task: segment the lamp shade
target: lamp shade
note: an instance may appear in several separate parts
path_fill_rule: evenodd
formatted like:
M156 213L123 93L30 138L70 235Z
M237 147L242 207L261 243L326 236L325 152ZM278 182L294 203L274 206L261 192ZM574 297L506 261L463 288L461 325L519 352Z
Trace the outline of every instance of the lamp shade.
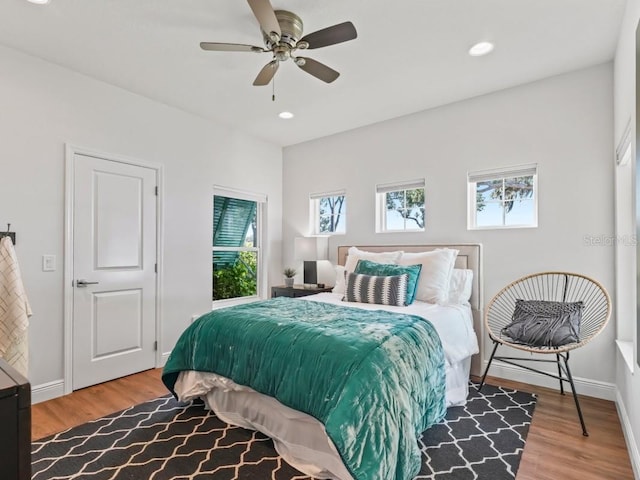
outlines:
M296 260L310 261L314 261L318 259L317 246L317 242L316 237L296 237L294 240L294 254Z

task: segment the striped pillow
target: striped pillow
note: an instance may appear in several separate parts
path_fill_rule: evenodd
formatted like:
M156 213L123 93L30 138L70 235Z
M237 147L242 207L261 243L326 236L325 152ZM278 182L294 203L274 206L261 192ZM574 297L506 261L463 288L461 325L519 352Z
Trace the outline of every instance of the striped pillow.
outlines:
M392 276L372 276L364 274L348 273L346 279L346 288L344 301L364 303L369 303L385 305L404 306L407 304L407 292L408 274Z
M360 259L357 264L354 273L381 276L388 276L408 274L407 285L407 296L406 305L410 305L414 301L421 269L423 265L419 264L410 266L391 264L382 264Z

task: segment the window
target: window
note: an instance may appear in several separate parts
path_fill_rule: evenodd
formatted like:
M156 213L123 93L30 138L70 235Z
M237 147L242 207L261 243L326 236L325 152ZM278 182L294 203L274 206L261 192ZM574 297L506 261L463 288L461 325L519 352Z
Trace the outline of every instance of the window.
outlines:
M376 233L407 231L425 231L425 179L376 185Z
M261 280L262 217L261 213L267 197L215 187L213 199L213 231L212 254L213 277L212 286L212 299L215 301L259 296Z
M337 191L328 193L310 194L310 216L312 224L312 231L314 235L346 234L346 196L345 191Z
M526 165L500 169L468 173L468 229L478 229L530 227L537 227L537 165Z

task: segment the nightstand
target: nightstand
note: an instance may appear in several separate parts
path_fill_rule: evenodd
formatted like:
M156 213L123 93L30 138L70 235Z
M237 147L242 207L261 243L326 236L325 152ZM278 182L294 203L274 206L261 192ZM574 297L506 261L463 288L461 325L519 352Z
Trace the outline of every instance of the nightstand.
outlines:
M334 287L326 287L322 288L314 287L310 287L306 288L302 285L295 285L292 287L287 287L283 285L278 286L273 286L271 289L271 298L280 297L301 297L315 294L325 292L331 292Z

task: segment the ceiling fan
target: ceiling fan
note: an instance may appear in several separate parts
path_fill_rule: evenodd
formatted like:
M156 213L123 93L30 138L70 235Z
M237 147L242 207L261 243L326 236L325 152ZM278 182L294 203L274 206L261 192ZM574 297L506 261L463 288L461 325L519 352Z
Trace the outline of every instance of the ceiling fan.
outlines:
M253 86L264 86L270 83L279 67L280 62L292 59L294 63L304 71L325 82L330 83L337 79L340 73L325 65L313 59L296 55L298 50L307 50L319 48L345 42L357 38L357 31L351 22L340 23L309 34L303 37L303 23L299 16L291 12L283 10L274 10L269 0L247 0L261 28L265 47L240 44L208 42L199 43L201 48L208 51L233 51L262 53L269 52L273 54L272 60L263 67L253 82Z

